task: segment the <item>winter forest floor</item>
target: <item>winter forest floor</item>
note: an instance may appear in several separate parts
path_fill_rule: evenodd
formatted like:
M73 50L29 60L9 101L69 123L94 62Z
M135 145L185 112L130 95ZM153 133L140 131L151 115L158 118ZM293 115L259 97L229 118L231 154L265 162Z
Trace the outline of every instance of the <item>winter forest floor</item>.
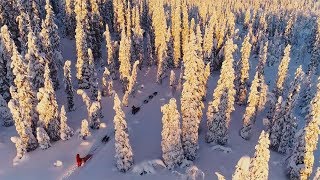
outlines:
M38 149L28 153L21 161L16 164L12 162L16 154L15 145L10 141L10 137L16 135L16 131L14 126L8 128L4 127L0 127L0 179L7 180L61 179L64 174L75 164L75 157L78 152L83 158L94 145L98 143L103 136L113 131L113 118L115 113L113 109L113 97L103 97L102 101L103 113L104 117L101 121L106 125L98 130L92 130L92 135L86 140L79 139L77 135L79 131L82 119L87 118L86 108L80 96L75 95L75 103L76 111L67 113L68 123L78 132L69 141L60 141L53 143L52 147L46 150ZM138 86L144 88L140 88L135 98L129 98L129 107L124 109L129 129L129 136L133 151L135 165L139 165L143 162L156 159L161 159L161 135L162 125L161 121L162 115L160 108L163 104L167 103L172 96L177 99L178 107L180 107L180 93L176 92L173 96L170 91L167 78L162 85L156 84L156 68L144 69L138 72ZM205 179L217 179L215 172L222 174L228 179L231 179L232 174L239 159L243 156L253 156L260 132L264 129L262 119L265 115L265 112L259 113L253 132L252 138L248 141L242 139L239 135L239 130L242 125L242 117L246 106L235 106L235 110L232 114L232 118L230 130L230 138L227 146L233 150L228 153L210 149L212 145L206 143L204 137L206 130L206 115L204 113L199 132L199 156L193 163L205 173ZM122 179L179 179L178 173L173 173L168 170L159 170L152 174L142 176L129 172L125 174L121 173L116 169L114 159L115 152L114 145L114 138L112 137L110 141L99 150L85 166L74 172L68 179L105 179L109 180ZM269 179L275 180L286 179L283 166L285 156L279 154L275 152L271 151L271 157L269 161ZM76 59L75 46L74 41L63 39L61 41L64 59L70 59L75 65ZM265 77L270 90L275 83L278 63L272 67L266 67ZM217 71L210 77L205 105L212 100L212 95L220 73ZM131 114L131 105L141 105L143 100L156 91L159 93L149 103L144 105L136 115ZM294 78L294 73L298 65L302 64L305 69L306 65L296 59L297 52L293 51L289 69L290 79ZM57 99L60 106L66 103L66 97L62 87L57 93ZM320 149L318 144L318 149L315 153L315 167L320 166ZM251 68L250 79L252 81L254 74L257 61L253 56ZM119 96L123 96L119 82L116 82L115 89ZM52 164L58 160L62 161L63 165L57 168ZM303 124L304 118L298 115L300 124ZM186 169L175 169L180 173L184 173ZM76 83L75 76L75 68L73 72L74 83ZM103 70L99 69L98 74L102 74Z

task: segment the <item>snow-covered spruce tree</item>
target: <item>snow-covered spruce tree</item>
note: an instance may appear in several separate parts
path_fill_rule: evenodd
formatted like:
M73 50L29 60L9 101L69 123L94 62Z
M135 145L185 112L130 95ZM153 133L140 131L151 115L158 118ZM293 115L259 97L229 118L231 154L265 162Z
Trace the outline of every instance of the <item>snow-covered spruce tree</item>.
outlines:
M47 0L46 11L46 18L42 23L42 29L40 34L44 50L46 61L48 62L50 70L50 77L52 80L53 85L55 90L59 89L58 72L57 65L61 63L62 59L61 52L57 49L55 48L59 48L60 44L60 39L58 33L58 28L54 21L55 21L55 19L52 8L49 1Z
M8 107L7 103L4 98L0 95L0 119L4 122L1 122L2 125L8 127L13 125L14 123L12 115L9 108Z
M203 41L203 46L204 60L206 64L211 63L212 65L213 61L213 51L214 41L213 43L214 28L215 18L211 16L208 23L205 27L205 31Z
M112 95L113 85L113 79L112 81L110 73L108 69L109 68L105 68L102 78L102 96L110 96Z
M157 1L154 3L156 3L152 10L153 11L152 16L152 25L154 30L155 40L154 38L156 56L157 58L157 63L158 67L157 72L157 83L161 84L164 77L165 77L165 73L167 68L167 52L168 48L166 40L167 32L168 28L167 27L165 12L163 5L164 1Z
M37 110L39 114L39 119L38 126L43 127L47 132L49 136L52 141L56 141L60 139L60 125L58 105L56 100L56 96L51 79L50 78L50 72L48 64L46 64L45 69L45 73L44 77L45 77L44 87L39 89L39 93L38 91L37 96L39 102L37 106Z
M13 80L14 78L12 73L11 64L12 61L11 58L13 54L13 50L14 42L11 38L10 32L9 31L8 26L5 25L1 27L0 40L0 93L6 101L9 101L11 97L10 94L10 86L13 85Z
M310 176L312 172L314 161L314 152L317 148L318 140L320 132L320 111L319 113L320 105L320 78L318 78L317 90L316 94L311 103L311 108L306 118L306 123L304 128L299 131L296 135L294 143L292 152L288 160L287 173L290 179L298 179L307 180Z
M284 89L285 82L288 71L288 69L290 61L290 57L291 45L287 45L284 52L284 55L278 69L278 76L276 82L276 86L273 92L274 92L276 98L280 96L282 96Z
M314 75L314 70L310 70L312 71L308 71L306 77L305 75L305 80L302 82L304 82L302 86L303 88L301 92L302 92L301 97L299 104L300 109L301 107L301 111L300 113L305 115L310 107L310 103L315 93L316 87L315 89L315 85L312 82L313 77L314 79L315 73Z
M136 61L133 66L133 67L130 78L129 77L129 82L127 91L125 93L122 101L123 105L128 106L128 101L129 95L135 96L134 95L136 90L135 86L137 82L136 83L137 79L137 70L139 63L139 61Z
M315 36L313 42L311 54L311 58L310 63L308 69L310 71L314 68L316 74L320 73L319 72L319 68L320 50L320 20L318 20L316 26L316 31Z
M28 11L29 17L33 17L31 18L30 19L30 26L33 32L37 35L39 32L40 34L41 29L41 25L40 10L39 12L40 8L39 6L35 1L31 1L31 8L29 12Z
M75 0L65 0L65 17L64 22L66 29L66 35L70 38L74 38L75 34L76 22L75 16L76 17L74 10L75 8Z
M115 147L116 155L115 153L116 163L116 167L117 167L119 171L124 172L128 171L132 166L134 162L133 157L132 149L130 144L129 139L127 124L125 119L125 115L121 107L121 103L119 98L117 94L115 94L114 97L114 105L113 109L114 109L116 114L115 115L113 120L115 129Z
M251 163L250 163L248 179L251 180L257 180L255 179L264 180L268 180L269 166L269 164L268 166L270 156L269 147L270 142L268 133L262 131L259 138L258 145L255 146L255 150L256 150L253 158L251 158Z
M101 104L97 101L93 101L95 102L92 102L88 113L89 113L89 126L93 129L99 129L100 125L100 119L101 115L100 112L101 108Z
M37 140L34 135L33 135L31 126L27 123L26 122L24 118L25 113L22 112L24 112L19 103L17 99L15 99L15 97L9 101L8 106L9 107L13 117L16 129L17 132L20 137L21 142L16 142L17 154L18 156L18 153L24 151L24 149L27 151L31 151L37 148L38 147L38 143Z
M259 83L258 73L257 71L253 81L250 89L250 93L248 97L248 101L246 109L242 119L243 119L243 126L240 132L241 137L245 139L249 139L251 135L252 127L255 123L255 121L257 113L257 109L259 101L259 91L258 93Z
M82 1L76 1L75 3L75 7L76 17L77 23L75 32L76 34L75 38L76 40L77 60L76 67L77 71L76 76L78 80L78 82L79 88L84 89L89 89L90 87L89 77L90 77L89 65L88 48L89 46L87 41L88 39L88 26L89 28L88 19L87 5L86 3L82 3Z
M162 120L162 134L161 132L162 138L161 144L163 153L162 156L163 158L165 163L169 169L171 169L181 164L183 159L184 159L183 151L181 141L180 117L180 113L178 112L177 107L176 101L173 97L172 99L170 99L169 103L161 107L161 112L163 113Z
M297 101L299 97L300 86L303 79L304 74L302 70L302 69L301 65L296 71L294 80L295 81L291 82L290 87L287 98L284 105L286 107L282 109L284 112L284 119L281 136L279 143L279 145L278 152L283 153L285 153L292 148L292 146L297 127L297 121L295 116L293 110Z
M91 134L89 128L88 122L85 118L83 121L82 119L80 134L79 133L79 138L80 138L84 140L88 137L86 136L90 136Z
M144 40L143 35L144 31L141 27L140 19L139 8L140 7L136 6L135 7L133 10L133 31L132 44L133 42L132 49L132 58L133 60L137 60L140 62L139 66L139 70L140 69L147 64L143 61L143 59L144 53L143 55L144 49Z
M182 23L182 33L181 31L182 37L181 35L182 39L182 46L181 44L182 48L182 56L183 54L183 57L186 52L186 47L188 46L189 30L189 18L187 1L182 1L181 5Z
M181 1L180 0L174 1L173 2L172 6L173 6L171 15L172 29L171 27L172 32L174 52L174 63L175 67L178 67L180 65L181 57L181 33L182 29L181 22Z
M50 147L51 147L50 139L46 131L41 127L37 127L37 140L39 144L40 148L44 150L49 148Z
M65 109L64 105L62 105L60 113L60 138L63 140L67 140L71 138L74 134L74 130L70 127L68 126L67 122L67 118Z
M120 33L123 29L124 31L125 23L125 1L117 0L113 0L115 1L112 1L114 9L114 26L117 32Z
M27 150L26 144L24 144L24 142L20 139L22 138L18 137L14 136L15 137L11 137L10 140L15 144L16 150L17 152L15 157L13 161L18 161L16 160L22 159L22 157L26 154Z
M85 103L88 113L89 113L89 110L91 105L91 101L89 97L85 91L81 89L78 89L77 92L77 94L81 96L84 103Z
M208 106L207 117L207 125L208 129L206 137L206 140L208 143L215 142L222 145L226 144L228 139L228 131L231 119L231 113L234 109L234 97L236 93L234 86L235 75L233 65L233 53L236 47L230 38L226 43L224 51L225 55L225 59L222 65L220 77L218 81L218 84L213 94L213 101L209 102ZM224 107L223 102L227 104Z
M98 64L101 63L101 56L102 58L101 51L101 47L103 35L103 27L102 18L99 11L99 7L98 0L90 0L91 10L91 21L90 19L91 25L91 32L92 50L95 62Z
M205 74L205 66L203 60L202 60L200 44L196 44L197 40L194 30L190 30L190 40L188 46L185 47L186 51L183 55L183 61L185 70L180 72L184 74L184 80L182 93L181 98L182 125L182 140L185 157L190 160L194 160L197 156L198 144L198 134L199 124L202 118L202 112L204 105L202 99L205 94L205 87L206 81Z
M126 3L125 12L125 28L127 37L130 37L131 39L132 35L132 10L130 1L129 3Z
M104 116L102 113L102 109L101 105L102 95L101 91L99 89L98 94L97 101L96 101L98 104L98 108L99 106L98 112L97 112L100 118L103 118Z
M131 67L131 62L130 64L131 56L131 46L130 37L127 37L125 34L125 30L122 30L121 37L120 45L119 50L119 59L120 65L119 69L120 77L121 83L122 81L123 89L126 90L128 85L129 84L127 84L130 77Z
M268 41L266 41L263 46L263 49L261 46L260 50L259 55L259 60L256 70L257 68L258 75L261 80L262 75L263 76L264 76L264 72L265 66L267 60L268 50L268 43L269 45Z
M249 77L249 73L250 65L249 61L251 50L250 38L249 35L247 35L244 40L241 50L241 58L238 65L238 68L237 68L239 72L236 74L238 74L236 78L237 92L237 103L241 105L245 104L246 103L247 95L247 90Z
M28 127L28 128L32 128L32 132L35 133L36 127L36 125L38 121L38 114L36 110L37 101L36 94L31 85L30 79L27 72L27 64L20 54L19 53L16 46L13 46L12 66L14 76L15 76L14 82L15 86L11 86L10 90L11 96L16 95L15 99L19 102L19 107L25 111L20 112L22 117L23 115L23 119ZM36 146L31 146L33 147L28 147L28 149L32 149L32 150L36 148Z
M115 79L116 67L115 61L113 57L114 57L114 53L113 42L111 39L110 30L109 32L109 27L110 26L106 25L106 29L103 35L104 35L106 42L106 51L107 49L106 55L107 63L106 63L111 75L112 79Z
M16 20L18 24L19 34L19 41L21 54L24 55L26 54L28 47L27 48L28 42L28 35L30 30L29 21L30 23L29 16L29 15L23 11L20 11L20 15L16 18Z
M91 96L91 100L96 101L97 101L98 93L98 80L96 71L94 62L94 58L93 53L91 49L88 49L89 63L89 68L90 74L89 78L90 88Z
M7 1L1 1L0 4L0 27L6 25L8 26L8 30L11 32L12 38L17 44L18 41L18 33L19 35L18 25L16 21L16 19L19 14L19 10L17 6L17 4L15 0L9 0Z
M68 107L68 111L73 111L75 110L74 103L74 91L71 78L71 62L70 60L66 60L64 66L64 76L63 80L64 84L64 90L67 95L68 104L67 109Z
M268 112L267 117L269 120L270 121L274 114L274 112L275 104L274 104L279 97L279 96L283 96L283 93L285 84L286 76L287 76L290 59L290 55L291 45L287 45L286 49L285 47L284 55L278 69L278 74L275 87L274 86L273 92L273 96L271 101L270 102L269 108Z
M291 14L287 22L287 25L286 25L284 34L285 42L286 45L294 43L293 42L293 31L295 23L294 20L295 22L295 17L292 15Z
M269 132L270 136L270 147L273 149L277 150L279 143L279 139L281 135L283 122L284 120L283 115L284 111L280 110L282 109L284 105L282 96L280 96L277 101L274 110L275 108L274 117L273 115L272 121L268 121L269 125L267 127L267 131Z
M149 33L146 33L145 37L146 41L146 48L144 50L145 57L144 58L144 62L146 63L143 63L148 65L146 66L150 66L149 67L155 64L156 58L155 60L155 56L153 52L152 45L151 41L152 41Z
M27 63L28 61L28 72L32 86L33 90L38 91L39 88L43 87L44 83L44 74L45 60L43 54L40 53L40 48L41 44L37 44L40 42L37 39L37 38L31 30L28 35L28 48L26 56L25 54L25 59Z
M235 172L234 172L232 176L232 180L247 180L249 174L250 158L251 157L246 156L242 156L244 157L241 157L236 166Z

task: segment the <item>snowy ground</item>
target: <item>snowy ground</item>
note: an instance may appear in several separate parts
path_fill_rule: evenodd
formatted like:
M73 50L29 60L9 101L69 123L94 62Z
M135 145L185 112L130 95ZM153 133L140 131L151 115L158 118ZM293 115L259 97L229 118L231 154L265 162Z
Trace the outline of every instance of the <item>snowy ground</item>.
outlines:
M103 136L113 132L113 99L110 97L102 100L103 113L104 117L102 120L107 126L92 132L91 136L86 140L82 140L78 139L77 134L67 141L60 141L53 143L52 147L46 150L42 150L38 149L29 153L22 161L15 165L12 163L16 153L14 144L10 141L10 137L16 135L15 127L0 127L0 179L9 180L61 179L65 175L71 172L70 170L75 164L75 156L78 152L81 156L85 155L98 144ZM154 68L150 68L139 72L138 78L139 84L145 86L137 94L136 99L129 99L129 107L133 105L140 105L146 97L157 90L158 95L147 104L143 106L140 112L133 116L130 108L124 108L129 129L129 136L133 151L135 164L140 164L147 161L157 159L161 159L161 128L162 130L160 106L168 102L172 96L168 87L166 80L162 86L155 84L156 72ZM258 117L257 122L253 133L253 137L248 141L243 140L238 134L240 128L242 124L242 116L244 112L244 106L236 106L236 110L233 112L230 133L230 140L228 146L232 151L227 153L216 150L212 150L209 144L205 143L206 122L205 109L203 118L200 128L199 143L200 147L199 154L199 158L193 163L205 173L205 179L217 179L215 172L218 172L226 177L226 179L231 179L234 168L238 160L243 156L252 156L260 133L263 128L262 120L263 112ZM110 180L121 179L169 179L179 179L179 176L167 170L158 170L155 174L142 176L129 172L124 174L117 171L114 164L114 138L101 148L85 166L72 173L68 179L75 179L79 180L92 179L106 179ZM285 157L277 153L271 151L271 157L269 163L269 179L275 180L286 179L282 164ZM79 130L82 119L87 118L86 108L80 97L76 95L75 106L76 104L76 111L67 113L68 122L73 129ZM75 64L75 50L73 42L65 39L62 42L64 59L70 59ZM211 101L214 88L219 77L219 73L217 72L210 78L207 99ZM273 87L277 69L276 67L270 68L266 67L266 79ZM58 102L60 106L66 103L66 97L62 89L57 92ZM301 62L296 63L294 57L290 66L290 77L292 77L296 68ZM320 148L318 143L318 149L315 155L315 167L320 166ZM55 168L54 163L58 160L62 161L63 165ZM121 97L120 84L116 83L115 88ZM180 94L176 93L177 102L180 103ZM184 173L185 169L176 169L179 173ZM252 60L252 67L256 65L256 60ZM254 68L252 68L251 78L252 80ZM299 117L302 125L303 123L303 118ZM294 52L292 56L296 56Z

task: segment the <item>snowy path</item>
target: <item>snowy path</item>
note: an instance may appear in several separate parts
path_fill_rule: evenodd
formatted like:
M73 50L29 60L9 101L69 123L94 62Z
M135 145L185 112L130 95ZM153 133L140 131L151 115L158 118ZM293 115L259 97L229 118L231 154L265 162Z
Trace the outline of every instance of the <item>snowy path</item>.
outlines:
M77 172L77 170L80 169L88 163L89 163L92 158L102 149L102 147L110 142L110 139L114 137L113 134L115 133L109 133L112 132L111 130L108 131L110 132L106 134L100 138L101 140L106 136L110 137L109 138L107 142L105 142L99 141L94 144L93 144L91 148L87 154L88 155L92 155L88 160L88 162L83 163L81 167L79 168L77 166L75 163L67 169L59 179L61 180L65 180L70 179L71 176Z

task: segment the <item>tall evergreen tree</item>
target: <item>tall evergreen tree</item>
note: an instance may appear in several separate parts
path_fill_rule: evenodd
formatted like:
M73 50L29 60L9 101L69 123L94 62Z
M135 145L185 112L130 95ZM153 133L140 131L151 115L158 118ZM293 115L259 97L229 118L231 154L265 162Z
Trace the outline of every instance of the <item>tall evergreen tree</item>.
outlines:
M257 71L253 81L250 89L250 93L248 97L248 104L246 108L245 113L243 116L243 126L240 132L241 137L248 140L251 135L252 127L255 122L258 108L259 98L258 87L259 89L259 82L258 73Z
M30 23L29 15L23 11L21 11L19 16L18 16L16 20L18 24L19 34L19 41L21 54L24 55L27 53L28 45L28 35L30 30L31 32Z
M236 47L230 38L226 43L224 51L225 55L225 59L222 65L221 73L218 82L218 84L213 94L213 101L209 102L207 114L207 125L208 129L206 137L206 141L209 143L211 142L215 142L223 145L227 143L228 137L228 131L231 119L231 113L234 109L234 102L235 90L234 85L235 75L233 67L233 53Z
M42 24L42 29L40 34L42 39L44 50L46 61L48 62L50 70L50 78L52 79L53 85L55 90L59 89L58 70L57 66L61 64L62 62L62 55L60 49L60 38L58 32L58 27L55 23L55 17L49 0L47 0L45 8L46 10L46 17Z
M279 145L278 152L283 153L285 153L292 148L292 146L297 127L297 121L293 111L297 100L299 97L300 86L303 79L304 74L302 70L302 69L301 65L296 71L294 80L291 82L290 87L287 98L284 105L286 107L282 109L284 112L284 118L281 136L279 139Z
M31 30L28 35L28 48L27 53L25 56L25 58L28 64L28 73L30 77L31 84L34 91L38 91L38 89L44 86L44 73L45 61L44 56L40 51L40 47L41 45L38 40L34 33Z
M74 38L75 34L76 24L75 5L75 0L65 0L65 17L64 21L66 29L66 35L71 38Z
M319 68L320 50L320 20L317 20L317 22L315 28L316 30L313 38L314 38L312 46L311 57L310 63L308 69L308 71L312 71L314 68L315 73L319 73Z
M123 30L121 34L121 38L119 50L119 56L120 68L119 66L120 79L125 90L127 89L128 81L130 77L131 67L130 58L131 60L131 54L130 49L131 51L131 46L130 37L127 37L124 30Z
M0 4L0 27L4 26L5 24L8 28L8 29L11 33L12 38L17 44L18 40L19 31L18 28L18 24L16 21L16 19L19 14L19 10L17 5L16 0L9 0L7 1L1 1Z
M163 113L162 120L162 126L163 124L161 136L162 135L161 147L162 145L162 156L164 160L165 163L169 169L171 169L181 164L184 157L181 140L180 118L180 114L177 109L177 106L176 101L174 98L170 99L169 103L161 107L161 112Z
M101 63L101 56L102 58L101 52L103 29L103 27L102 18L100 14L98 0L90 0L91 8L91 30L92 46L92 50L95 62L100 63Z
M20 105L17 99L14 98L10 100L10 102L8 104L9 107L13 116L13 117L15 124L16 130L18 134L20 137L21 142L15 142L17 150L17 156L20 154L19 157L22 157L23 152L24 151L31 151L37 148L38 147L38 143L37 140L34 135L33 135L31 126L29 126L26 122L24 118L24 111L25 111ZM21 154L18 152L21 152L22 154Z
M311 175L314 163L314 152L317 148L318 141L320 132L320 115L319 111L320 107L320 78L318 78L317 90L316 94L311 103L311 107L306 117L306 122L305 127L296 134L292 152L288 160L287 167L287 173L290 179L300 179L307 180Z
M10 38L10 35L9 34L5 34L5 33L9 33L8 30L7 26L3 26L1 29L0 40L0 96L1 96L6 99L5 100L9 101L10 97L10 91L9 89L13 82L13 76L9 74L12 74L11 68L10 66L11 62L12 50L7 48L8 46L10 49L11 43L9 39L9 42L5 42L4 40L4 36L8 36L9 35L9 38ZM8 50L11 51L11 52L8 52ZM5 30L6 28L6 32Z
M113 79L112 81L111 76L109 70L106 68L105 68L102 79L102 96L110 96L112 95L113 83Z
M175 1L173 1L173 9L171 15L172 28L171 29L172 31L174 52L174 63L175 67L178 67L180 65L181 57L182 59L181 52L181 33L182 29L181 12L181 1L179 0Z
M184 47L188 50L183 55L183 59L185 70L180 72L184 74L184 80L182 93L181 98L182 125L182 143L186 159L193 160L197 157L198 143L198 132L199 126L202 116L202 112L204 105L202 99L205 94L205 86L206 82L205 73L205 68L204 63L202 59L200 45L196 43L197 41L196 34L193 29L190 33L190 40L188 46Z
M132 166L134 162L133 159L133 155L131 145L130 145L128 132L127 125L125 118L125 115L121 107L121 103L119 98L117 94L115 94L114 97L114 105L113 109L114 109L116 113L113 120L115 129L115 146L116 156L115 154L116 161L116 165L119 171L124 172L128 171Z
M251 50L250 38L249 35L247 35L244 40L241 50L241 58L238 65L238 74L236 78L237 92L237 103L241 105L245 104L247 97L247 90L249 77L249 73L250 65L249 61Z
M36 132L37 130L37 138L40 148L44 150L49 148L50 147L51 147L50 139L46 131L41 127L37 127Z
M276 82L276 85L273 90L273 100L270 101L270 105L267 116L269 120L269 122L274 115L275 109L275 103L277 99L281 96L283 96L284 86L285 88L285 82L288 71L290 59L290 54L291 46L289 45L287 45L286 49L285 47L284 55L278 69L278 74Z
M56 100L56 96L55 92L53 88L53 84L50 78L50 72L48 64L46 64L45 69L45 78L44 87L39 89L39 93L38 91L37 96L39 102L37 106L37 110L39 113L39 121L38 125L46 130L51 140L56 141L60 139L60 121L59 116L58 105Z
M21 113L21 117L23 117L23 120L28 128L30 128L33 130L31 132L35 133L36 127L36 125L38 121L38 114L36 110L37 101L36 94L31 85L30 78L28 75L27 68L27 64L20 54L19 53L16 46L14 46L13 51L12 61L12 65L13 73L15 77L14 82L15 86L10 86L13 88L10 88L10 92L12 96L17 96L13 98L20 103L19 104L18 107L24 110L19 113ZM26 149L34 149L38 146L33 145L29 145L33 147L29 147ZM24 141L23 139L22 137L22 141Z
M253 158L252 157L249 169L249 174L248 179L251 180L261 179L262 180L268 180L269 168L269 164L268 166L270 156L269 147L270 142L269 138L268 133L267 133L263 131L262 132L259 138L258 145L254 146L256 151Z
M90 78L89 64L88 49L90 42L88 42L89 36L88 32L89 26L89 21L88 23L89 18L88 13L88 4L87 4L82 1L76 1L75 4L76 21L77 21L76 29L75 31L76 35L75 39L76 39L77 61L76 66L77 70L77 74L76 76L78 80L78 82L79 88L84 89L89 89L90 87L89 76Z
M139 63L139 61L136 61L133 66L133 67L130 78L129 79L128 88L124 95L123 99L122 101L123 105L128 106L128 101L129 95L130 95L134 96L136 89L135 87L137 79L137 70Z
M105 38L106 42L106 49L107 51L106 56L107 62L107 66L111 74L112 79L115 79L116 69L116 65L114 57L114 49L113 40L112 42L111 37L109 27L110 26L106 25L106 29L104 33Z
M165 17L165 13L162 0L154 2L156 3L152 10L153 11L152 18L152 25L154 29L155 39L155 49L157 60L158 69L157 70L157 83L161 84L162 80L165 76L166 67L168 63L167 62L167 43L166 41L167 25Z
M98 80L94 62L94 58L93 53L91 49L88 49L89 61L89 68L90 74L89 81L90 85L91 99L95 101L97 101L98 95Z
M75 110L74 103L74 91L71 78L71 70L70 65L71 67L71 61L69 60L67 60L64 65L64 76L63 80L64 84L64 90L67 95L68 105L68 111L73 111Z
M68 126L67 122L67 118L65 109L64 104L61 108L60 114L59 118L60 116L60 123L61 121L60 128L60 138L63 140L67 140L71 138L74 134L74 130L70 127Z

